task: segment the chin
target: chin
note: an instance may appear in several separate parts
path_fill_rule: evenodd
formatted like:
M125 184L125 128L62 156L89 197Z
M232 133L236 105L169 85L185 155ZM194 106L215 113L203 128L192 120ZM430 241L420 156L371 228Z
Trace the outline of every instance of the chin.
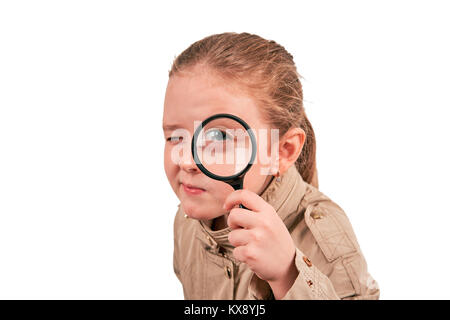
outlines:
M214 210L211 210L211 207L206 205L202 205L200 208L197 204L185 202L181 202L181 205L185 214L189 217L193 219L202 220L208 220L216 218L219 215L214 215Z

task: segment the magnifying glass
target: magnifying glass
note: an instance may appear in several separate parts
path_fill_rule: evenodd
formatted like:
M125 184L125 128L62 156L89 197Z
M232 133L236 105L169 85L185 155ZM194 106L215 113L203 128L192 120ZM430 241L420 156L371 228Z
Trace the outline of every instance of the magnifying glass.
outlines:
M213 179L225 182L232 186L234 190L243 189L243 184L245 175L254 162L256 155L257 147L255 135L247 123L240 118L231 114L222 113L216 114L204 120L196 129L192 140L191 147L193 158L197 166L204 174ZM239 208L245 208L241 203Z

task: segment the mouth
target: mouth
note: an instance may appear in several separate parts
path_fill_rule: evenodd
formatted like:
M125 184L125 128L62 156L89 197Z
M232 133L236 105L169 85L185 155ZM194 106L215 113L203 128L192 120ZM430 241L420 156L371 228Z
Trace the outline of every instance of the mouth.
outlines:
M206 190L192 185L190 184L181 183L183 189L187 194L196 195L200 194L206 191Z

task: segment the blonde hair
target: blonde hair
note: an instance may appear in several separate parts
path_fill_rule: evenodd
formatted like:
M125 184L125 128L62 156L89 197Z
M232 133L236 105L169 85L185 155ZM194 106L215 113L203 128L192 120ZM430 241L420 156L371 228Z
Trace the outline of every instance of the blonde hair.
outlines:
M295 165L304 181L318 188L318 182L316 164L316 143L313 129L305 113L303 102L303 92L300 80L301 76L297 71L292 55L282 46L274 41L265 39L255 34L227 32L219 34L214 34L195 42L176 57L169 72L169 77L199 65L203 65L227 82L237 84L241 90L248 92L261 106L263 119L271 126L280 130L280 138L292 127L300 127L305 131L306 135L305 143Z

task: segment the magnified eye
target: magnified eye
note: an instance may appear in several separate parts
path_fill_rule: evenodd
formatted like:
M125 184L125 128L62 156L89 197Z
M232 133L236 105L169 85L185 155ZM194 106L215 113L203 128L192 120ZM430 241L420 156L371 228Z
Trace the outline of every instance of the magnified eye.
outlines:
M228 134L225 130L215 128L208 130L205 134L205 138L208 140L214 140L219 141L228 140L232 140L232 136Z

